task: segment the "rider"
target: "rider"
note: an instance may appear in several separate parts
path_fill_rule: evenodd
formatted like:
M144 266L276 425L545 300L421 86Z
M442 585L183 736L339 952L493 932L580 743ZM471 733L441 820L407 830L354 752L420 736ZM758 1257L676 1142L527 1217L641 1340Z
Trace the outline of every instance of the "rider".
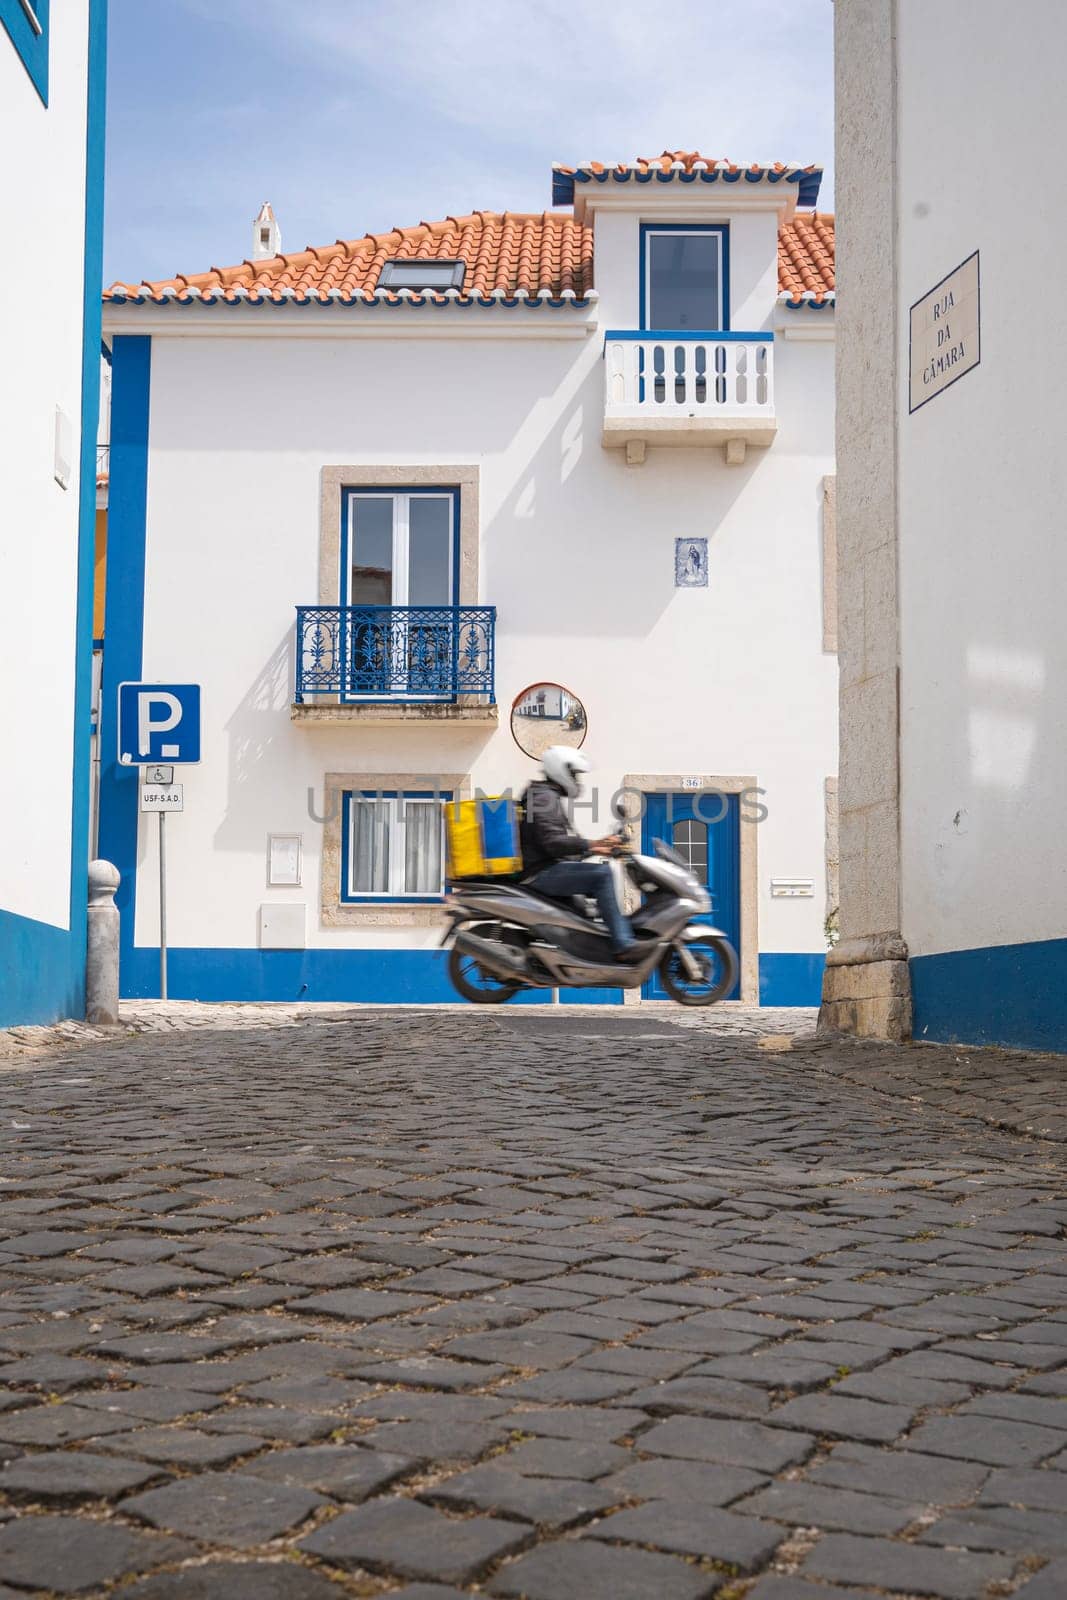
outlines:
M589 854L607 856L624 841L617 834L597 840L586 840L572 828L563 800L576 798L581 790L580 775L590 769L590 763L574 749L553 745L542 756L544 780L531 782L524 797L521 837L524 883L550 898L562 899L579 894L594 897L609 934L617 962L630 960L641 951L617 899L613 874L607 862L589 862L579 859Z

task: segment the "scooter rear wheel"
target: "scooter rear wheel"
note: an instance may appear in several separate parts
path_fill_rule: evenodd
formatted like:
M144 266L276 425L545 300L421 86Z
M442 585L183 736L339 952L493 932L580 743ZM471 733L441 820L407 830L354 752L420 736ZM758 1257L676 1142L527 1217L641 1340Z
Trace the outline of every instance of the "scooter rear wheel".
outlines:
M677 951L669 948L662 959L659 969L659 976L669 996L679 1004L690 1006L707 1006L725 998L736 985L739 971L737 954L728 940L713 936L687 941L687 948L702 966L702 978L694 980L687 975Z
M477 1004L495 1004L507 1002L518 992L519 985L497 977L479 966L474 957L453 947L449 950L448 965L449 978L457 992L467 1001Z

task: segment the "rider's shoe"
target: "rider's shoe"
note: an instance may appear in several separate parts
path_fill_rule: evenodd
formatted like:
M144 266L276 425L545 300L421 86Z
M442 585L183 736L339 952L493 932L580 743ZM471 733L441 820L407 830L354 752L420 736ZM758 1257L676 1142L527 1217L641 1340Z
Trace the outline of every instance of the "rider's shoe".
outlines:
M619 963L629 963L638 959L645 953L646 947L639 941L633 941L615 953L614 960Z

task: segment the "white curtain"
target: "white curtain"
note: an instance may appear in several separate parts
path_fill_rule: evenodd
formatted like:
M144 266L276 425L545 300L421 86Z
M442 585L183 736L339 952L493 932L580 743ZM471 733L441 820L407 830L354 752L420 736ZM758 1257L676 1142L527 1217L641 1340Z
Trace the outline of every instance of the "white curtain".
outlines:
M440 894L443 884L443 816L441 802L434 800L404 801L405 845L405 875L404 892L408 894Z
M389 801L352 798L350 824L351 828L349 885L352 894L389 893L389 852L392 805Z

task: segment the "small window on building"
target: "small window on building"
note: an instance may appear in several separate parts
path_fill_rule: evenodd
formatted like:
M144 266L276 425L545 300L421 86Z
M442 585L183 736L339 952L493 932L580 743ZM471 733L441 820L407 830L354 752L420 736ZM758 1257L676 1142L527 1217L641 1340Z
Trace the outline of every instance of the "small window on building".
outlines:
M409 258L387 261L382 267L378 287L391 290L408 289L416 291L442 291L452 288L462 289L467 264L461 260L426 260Z
M49 83L49 18L50 0L0 0L0 23L8 34L42 102L47 106Z
M452 796L428 791L390 794L345 793L343 817L341 901L349 903L370 899L437 899L444 893L444 806Z
M682 819L674 823L673 828L672 844L701 881L706 880L708 861L708 828L706 823L695 819Z
M670 224L641 226L643 287L642 326L647 329L679 333L715 331L729 329L728 258L728 229L726 225L683 226Z

